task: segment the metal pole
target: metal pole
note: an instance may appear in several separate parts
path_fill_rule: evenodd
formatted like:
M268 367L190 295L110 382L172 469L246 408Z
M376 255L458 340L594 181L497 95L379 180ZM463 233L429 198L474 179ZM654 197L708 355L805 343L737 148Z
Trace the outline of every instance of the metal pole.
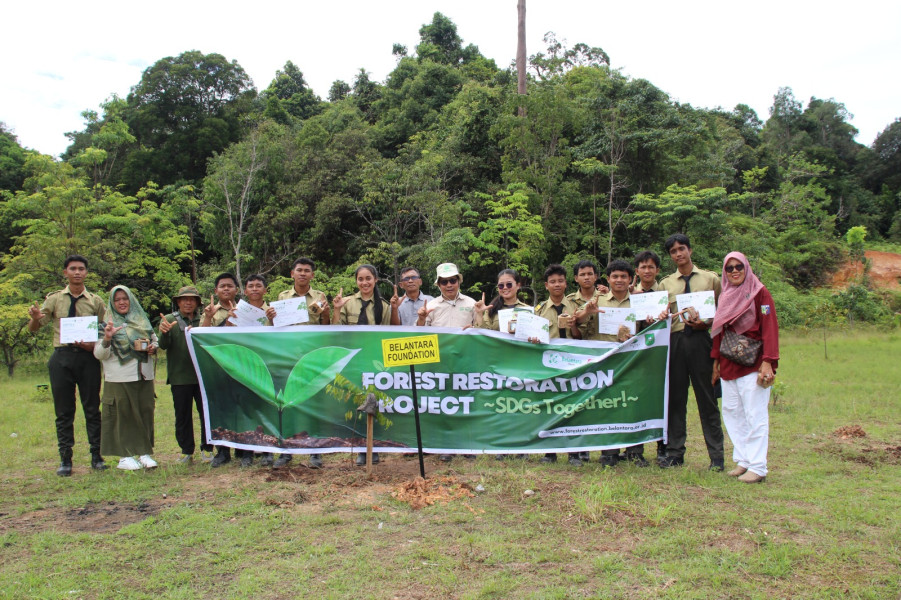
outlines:
M423 451L419 412L419 407L415 375L415 366L411 364L410 367L414 413L417 441L420 474L423 479L425 478Z

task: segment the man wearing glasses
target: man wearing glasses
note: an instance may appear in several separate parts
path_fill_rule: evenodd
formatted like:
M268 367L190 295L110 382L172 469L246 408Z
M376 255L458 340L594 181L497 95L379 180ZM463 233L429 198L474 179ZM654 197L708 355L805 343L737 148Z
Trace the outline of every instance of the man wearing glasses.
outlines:
M460 294L459 290L462 283L462 278L456 265L452 263L444 263L437 266L437 277L435 282L441 292L441 298L433 299L423 305L418 311L418 318L416 324L420 326L453 327L467 328L475 324L476 314L474 310L475 300L467 296Z
M412 326L417 325L418 317L418 311L429 301L434 299L433 297L420 291L422 280L420 274L416 268L410 267L405 267L401 272L400 287L405 290L405 294L399 306L398 311L401 321L401 325L406 326Z

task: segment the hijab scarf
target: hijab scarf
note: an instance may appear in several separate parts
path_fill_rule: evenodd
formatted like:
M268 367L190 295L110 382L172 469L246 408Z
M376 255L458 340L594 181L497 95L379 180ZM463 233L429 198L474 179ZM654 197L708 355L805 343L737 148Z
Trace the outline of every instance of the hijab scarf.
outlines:
M148 317L135 296L126 286L119 285L112 288L107 305L107 313L114 327L125 326L121 330L114 334L111 341L111 347L113 352L119 360L120 364L124 364L133 359L143 362L148 362L148 353L134 350L134 341L141 339L152 339L153 331L152 326ZM115 309L113 301L116 293L121 290L127 294L130 304L128 312L123 315Z
M756 321L754 298L764 286L753 273L747 258L742 252L730 252L723 261L722 282L722 289L710 335L717 336L725 327L730 326L737 334L742 334L752 327ZM736 259L744 266L745 278L741 285L736 286L731 283L725 270L725 265L732 259Z

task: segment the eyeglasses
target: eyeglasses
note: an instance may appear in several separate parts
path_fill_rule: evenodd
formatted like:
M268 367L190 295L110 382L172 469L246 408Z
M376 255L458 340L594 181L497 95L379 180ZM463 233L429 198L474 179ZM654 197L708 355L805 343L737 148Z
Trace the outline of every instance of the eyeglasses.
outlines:
M419 279L421 278L417 275L418 276L408 276L401 278L401 282L405 282L413 281Z
M497 288L500 290L513 288L514 284L513 282L501 282L497 284Z
M741 263L739 263L735 265L728 265L724 267L725 272L727 273L731 273L734 271L738 271L740 272L744 270L744 265Z
M438 284L439 286L450 285L458 283L459 279L457 278L452 278L448 279L438 279Z

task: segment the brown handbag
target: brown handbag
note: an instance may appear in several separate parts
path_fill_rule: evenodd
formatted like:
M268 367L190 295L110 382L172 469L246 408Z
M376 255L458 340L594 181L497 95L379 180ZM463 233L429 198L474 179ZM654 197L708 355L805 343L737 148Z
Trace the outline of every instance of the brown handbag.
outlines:
M720 348L720 355L740 365L749 367L755 365L762 346L762 341L753 339L735 332L734 330L726 328L723 331Z

